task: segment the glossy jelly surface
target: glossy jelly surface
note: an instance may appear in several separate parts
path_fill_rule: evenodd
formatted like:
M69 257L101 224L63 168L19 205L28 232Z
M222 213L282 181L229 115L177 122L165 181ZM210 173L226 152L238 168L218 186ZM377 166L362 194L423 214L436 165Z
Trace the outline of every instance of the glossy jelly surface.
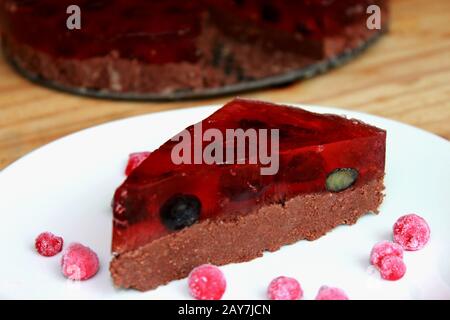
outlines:
M179 142L170 140L153 152L140 166L135 169L121 186L116 191L113 202L114 220L113 243L113 251L119 253L130 250L148 242L206 219L232 219L239 215L245 215L264 205L276 203L282 203L299 194L328 192L326 185L327 176L341 168L351 168L358 173L354 186L359 186L384 175L386 132L358 121L334 115L327 115L312 113L302 109L249 100L235 99L201 122L203 132L214 127L225 135L226 129L279 129L279 171L274 175L261 175L261 161L256 164L249 164L248 158L249 152L245 153L245 164L228 163L210 164L175 164L172 160L172 150ZM184 221L176 221L178 228L171 228L164 219L181 211L185 212ZM194 135L194 125L187 128L191 135L192 151L199 135ZM223 143L223 150L238 145L229 139ZM176 207L167 213L167 203L176 203ZM201 141L203 150L211 142ZM179 197L184 197L189 200L183 204Z

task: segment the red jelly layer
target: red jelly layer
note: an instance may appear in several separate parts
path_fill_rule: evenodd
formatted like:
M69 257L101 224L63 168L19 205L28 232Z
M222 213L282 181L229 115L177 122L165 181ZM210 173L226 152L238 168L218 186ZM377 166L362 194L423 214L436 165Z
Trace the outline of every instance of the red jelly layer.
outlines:
M220 11L222 15L226 14L235 16L238 21L250 23L261 28L267 28L299 35L304 37L320 39L325 37L342 33L344 27L350 24L359 23L367 19L366 8L374 3L384 9L387 1L383 0L316 0L300 1L284 0L272 1L250 0L213 0L212 8Z
M247 214L264 205L276 203L282 203L299 194L329 192L326 188L326 179L329 174L338 168L351 168L357 170L359 176L353 186L361 186L373 179L378 179L384 175L386 132L356 120L350 120L340 116L311 113L302 109L249 100L235 99L201 122L203 131L210 128L218 129L225 135L225 129L279 129L279 172L274 175L260 175L260 164L221 164L174 164L171 158L172 149L178 142L169 140L153 153L136 169L116 191L113 202L114 220L113 243L113 252L119 253L130 250L175 231L170 230L162 223L160 211L163 204L175 195L184 194L197 197L202 205L199 221L207 219L231 219L237 215ZM187 129L193 137L194 127L190 125ZM203 141L203 148L210 143Z
M141 60L149 63L160 64L179 61L195 61L197 57L195 40L199 34L201 21L200 17L202 6L198 1L190 0L171 0L159 1L137 0L133 1L125 0L0 0L0 17L1 29L17 41L56 57L82 59L107 55L113 51L124 58ZM66 11L69 5L79 5L81 12L81 30L67 30L66 21L69 16Z
M234 37L248 42L248 35L244 35L242 30L260 30L276 43L281 31L292 49L302 45L303 39L314 39L320 43L324 38L342 34L346 27L355 23L363 23L367 19L366 8L371 4L376 4L385 10L386 0L318 0L298 1L286 0L274 1L252 0L171 0L159 1L137 0L0 0L0 28L9 38L55 57L82 59L103 56L115 51L120 57L139 60L152 64L163 64L171 62L195 62L208 52L202 52L203 47L199 40L205 27L203 21L204 15L214 11L213 25L217 19L225 18L230 22L221 25L225 32L231 32ZM81 9L81 29L69 31L66 27L66 21L69 16L65 11L69 5L78 5ZM232 30L238 25L242 25L238 32ZM275 31L271 37L270 30Z

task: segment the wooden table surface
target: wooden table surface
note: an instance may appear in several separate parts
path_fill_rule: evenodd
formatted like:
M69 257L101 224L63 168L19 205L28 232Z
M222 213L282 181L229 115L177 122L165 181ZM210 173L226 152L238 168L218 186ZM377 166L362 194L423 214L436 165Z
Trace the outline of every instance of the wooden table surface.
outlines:
M270 101L325 105L361 111L401 121L425 129L450 140L450 0L392 0L392 17L391 32L362 56L358 59L343 67L321 76L285 87L248 93L240 96L262 99ZM161 103L142 103L99 100L75 96L49 90L30 83L17 75L0 57L0 169L32 150L55 139L84 128L119 118L177 108L220 103L227 101L231 97L196 101Z

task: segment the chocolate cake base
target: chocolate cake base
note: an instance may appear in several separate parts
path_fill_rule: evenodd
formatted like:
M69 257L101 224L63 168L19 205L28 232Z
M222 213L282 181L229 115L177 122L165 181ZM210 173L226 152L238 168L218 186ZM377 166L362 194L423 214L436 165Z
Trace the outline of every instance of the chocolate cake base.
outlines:
M115 285L119 287L136 289L142 291L152 289L176 279L185 278L194 267L206 263L218 265L248 261L261 256L266 251L276 251L282 246L302 240L314 240L322 236L335 227L342 224L355 224L359 217L369 212L377 213L383 198L383 177L362 186L356 186L341 192L300 195L284 203L267 206L245 216L240 216L231 220L204 221L180 231L156 240L135 250L123 253L113 258L110 269Z

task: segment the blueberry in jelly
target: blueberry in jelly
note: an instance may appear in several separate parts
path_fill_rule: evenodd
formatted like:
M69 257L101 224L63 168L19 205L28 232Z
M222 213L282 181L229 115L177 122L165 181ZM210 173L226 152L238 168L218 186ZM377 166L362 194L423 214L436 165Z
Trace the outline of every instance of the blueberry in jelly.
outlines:
M277 8L269 4L264 4L261 8L261 13L262 19L268 22L275 23L279 22L281 20L280 15L280 14Z
M339 168L330 173L327 177L326 182L326 187L328 191L335 192L339 192L344 190L348 188L354 184L359 175L358 171L352 168Z
M176 195L167 200L164 204L160 210L160 215L163 223L168 229L173 230L179 230L191 225L198 221L201 211L201 203L199 199L195 196L191 195Z

